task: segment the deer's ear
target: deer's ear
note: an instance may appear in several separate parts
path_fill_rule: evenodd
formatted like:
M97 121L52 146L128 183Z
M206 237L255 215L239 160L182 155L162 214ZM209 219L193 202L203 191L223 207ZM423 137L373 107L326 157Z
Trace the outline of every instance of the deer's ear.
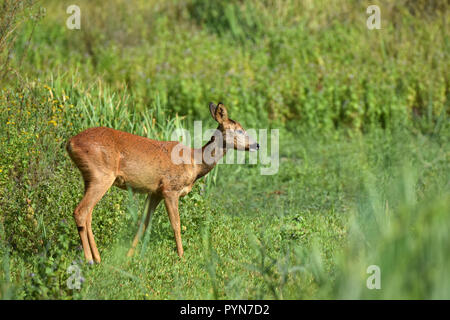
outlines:
M219 124L223 123L223 122L228 120L228 116L227 111L224 105L220 102L219 102L215 110L215 117L214 117Z
M212 116L214 120L216 120L215 115L216 110L217 106L214 103L210 102L209 107L211 115Z

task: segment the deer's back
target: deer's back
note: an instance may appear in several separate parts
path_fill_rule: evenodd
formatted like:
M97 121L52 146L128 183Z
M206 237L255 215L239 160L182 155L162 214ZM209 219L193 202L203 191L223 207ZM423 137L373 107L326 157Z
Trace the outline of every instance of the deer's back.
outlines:
M115 177L115 185L121 188L129 187L139 192L152 192L161 191L161 188L181 188L192 179L190 172L185 169L183 165L174 165L171 160L171 151L178 142L172 141L158 141L117 130L105 127L97 127L88 129L71 138L67 145L67 151L80 170L85 181L100 178L105 175Z

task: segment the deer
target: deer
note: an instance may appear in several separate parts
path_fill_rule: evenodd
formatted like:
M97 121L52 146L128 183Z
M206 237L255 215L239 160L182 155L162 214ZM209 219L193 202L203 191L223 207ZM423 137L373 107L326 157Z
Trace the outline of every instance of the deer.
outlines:
M238 122L228 118L227 108L220 102L216 105L211 102L209 108L212 118L219 124L211 138L202 148L196 149L188 147L177 141L159 141L106 127L96 127L87 129L69 139L66 146L67 152L81 173L84 183L84 195L73 213L85 258L89 264L100 263L101 259L94 237L91 226L93 209L109 189L113 186L126 190L130 188L134 192L147 194L148 205L145 219L140 225L126 256L133 256L139 240L146 231L152 215L163 200L174 235L178 255L181 259L184 253L181 238L181 229L179 211L179 199L189 193L197 180L209 173L229 149L255 151L259 149L259 144L252 139Z

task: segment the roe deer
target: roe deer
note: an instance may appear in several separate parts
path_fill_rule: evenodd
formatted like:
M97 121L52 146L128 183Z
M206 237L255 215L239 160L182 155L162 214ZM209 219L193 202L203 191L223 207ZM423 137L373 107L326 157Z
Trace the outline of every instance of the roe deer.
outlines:
M130 188L135 192L148 193L149 204L144 223L139 227L127 256L132 256L140 238L147 228L152 214L163 199L174 234L179 257L183 256L180 228L180 220L178 208L179 197L185 195L190 192L195 181L209 172L230 147L239 150L256 151L260 146L251 139L239 123L228 118L227 110L221 102L217 106L211 102L209 106L212 117L220 124L208 143L200 149L191 149L176 141L158 141L105 127L97 127L88 129L71 138L67 144L67 150L70 156L81 172L85 185L84 196L74 211L74 216L86 260L90 263L101 261L99 252L96 246L91 227L93 208L112 185L125 189ZM200 153L201 159L194 158ZM214 158L208 161L208 155ZM178 161L182 156L183 162Z

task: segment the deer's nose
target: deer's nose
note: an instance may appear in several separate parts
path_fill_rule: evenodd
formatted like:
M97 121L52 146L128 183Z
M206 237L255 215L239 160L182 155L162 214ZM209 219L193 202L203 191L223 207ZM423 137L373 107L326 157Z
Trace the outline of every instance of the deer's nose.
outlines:
M253 143L250 145L249 146L248 150L250 151L254 151L253 152L258 150L259 148L259 144L257 143Z

